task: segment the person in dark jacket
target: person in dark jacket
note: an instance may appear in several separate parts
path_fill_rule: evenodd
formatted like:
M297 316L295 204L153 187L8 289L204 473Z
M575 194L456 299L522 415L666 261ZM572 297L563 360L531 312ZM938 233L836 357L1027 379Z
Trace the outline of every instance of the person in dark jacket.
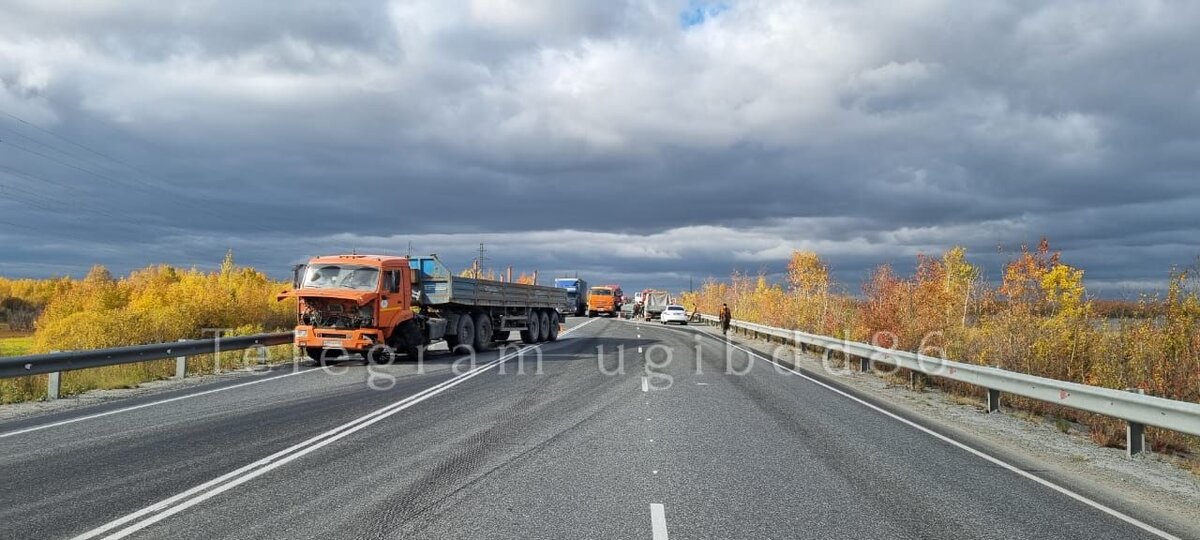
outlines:
M723 303L719 315L720 324L723 334L727 334L731 321L731 314L730 310L727 305Z

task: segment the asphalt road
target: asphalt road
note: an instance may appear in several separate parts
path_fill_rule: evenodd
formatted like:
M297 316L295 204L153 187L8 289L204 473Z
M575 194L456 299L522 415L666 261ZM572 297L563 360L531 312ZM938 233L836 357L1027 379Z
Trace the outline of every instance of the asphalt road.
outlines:
M727 365L724 344L694 329L603 319L570 319L571 333L541 348L541 370L532 356L494 364L500 351L479 356L474 372L460 357L441 354L421 365L405 364L371 369L354 362L330 372L310 370L239 386L229 382L0 424L0 538L136 537L151 538L669 538L1155 538L1154 534L819 384L737 351Z

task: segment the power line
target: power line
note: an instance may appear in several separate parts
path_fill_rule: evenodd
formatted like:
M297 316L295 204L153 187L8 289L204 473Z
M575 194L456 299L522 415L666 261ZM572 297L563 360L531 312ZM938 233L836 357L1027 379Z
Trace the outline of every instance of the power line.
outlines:
M22 178L34 182L44 182L68 190L79 191L77 187L53 181L47 178L34 175L4 166L0 164L0 174L4 174L13 177ZM82 203L84 201L73 201L77 208L94 213L106 218L134 223L129 217L116 215L103 209L98 209ZM29 194L34 192L25 191Z
M123 166L141 175L143 182L129 184L108 176L22 146L9 141L0 140L0 142L59 164L68 167L102 178L116 184L136 189L148 195L156 195L145 188L154 188L161 194L175 198L176 202L184 203L194 209L217 219L225 220L235 216L231 214L222 215L212 211L209 207L202 204L189 204L190 201L178 199L187 196L182 192L169 190L158 184L149 180L148 173L127 162L91 148L36 125L8 112L0 111L1 114L80 149ZM83 159L60 149L54 149L59 153L90 164L99 165L95 162ZM271 233L271 230L249 221L248 225L263 232ZM21 136L27 140L36 141L32 138ZM10 128L6 128L9 132L18 133ZM37 144L49 148L54 148L41 143Z

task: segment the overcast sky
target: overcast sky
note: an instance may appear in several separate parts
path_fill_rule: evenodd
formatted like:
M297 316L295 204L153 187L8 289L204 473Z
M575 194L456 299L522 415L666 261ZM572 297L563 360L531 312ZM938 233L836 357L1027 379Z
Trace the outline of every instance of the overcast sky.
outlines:
M910 271L913 257L961 243L995 280L1007 254L1046 235L1069 263L1083 267L1091 290L1113 296L1162 284L1170 267L1195 262L1200 242L1200 2L1132 0L621 1L511 0L310 1L190 0L0 0L0 275L79 274L96 262L120 272L157 262L213 267L230 247L239 261L284 277L293 263L322 252L436 252L458 269L485 243L490 266L578 274L595 282L678 288L738 269L781 272L792 249L814 249L826 258L851 290L880 262Z

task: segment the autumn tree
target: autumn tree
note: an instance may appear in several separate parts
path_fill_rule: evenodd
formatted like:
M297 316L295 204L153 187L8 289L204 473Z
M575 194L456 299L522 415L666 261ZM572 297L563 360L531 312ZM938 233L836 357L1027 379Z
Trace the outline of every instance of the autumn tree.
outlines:
M792 302L791 316L798 328L819 333L824 329L830 302L830 275L828 267L815 252L795 250L788 263L787 279Z

